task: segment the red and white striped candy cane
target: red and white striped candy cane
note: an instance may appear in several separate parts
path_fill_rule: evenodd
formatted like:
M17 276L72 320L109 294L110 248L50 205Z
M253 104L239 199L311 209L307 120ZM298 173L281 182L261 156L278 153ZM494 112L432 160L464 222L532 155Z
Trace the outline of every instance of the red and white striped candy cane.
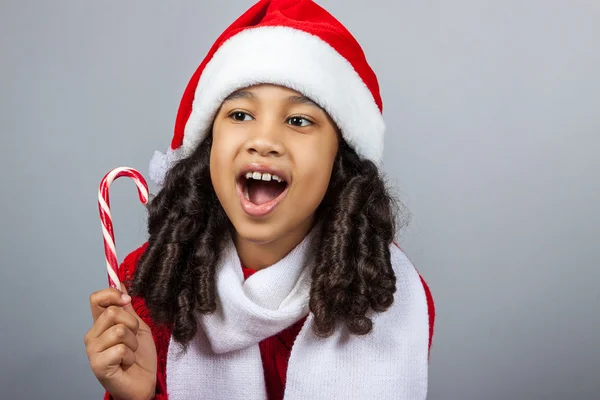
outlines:
M134 169L126 167L120 167L112 170L104 176L100 184L98 195L99 209L103 235L107 266L108 278L109 286L121 290L121 284L118 277L118 271L119 267L117 259L112 218L110 210L109 192L109 188L113 181L122 176L130 177L136 183L140 200L143 204L147 204L149 195L147 183L142 175Z

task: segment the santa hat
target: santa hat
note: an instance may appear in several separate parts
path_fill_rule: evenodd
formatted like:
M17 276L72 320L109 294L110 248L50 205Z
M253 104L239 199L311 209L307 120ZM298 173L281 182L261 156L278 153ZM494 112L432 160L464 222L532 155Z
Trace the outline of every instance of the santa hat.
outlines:
M231 24L217 40L189 82L183 95L177 116L173 139L166 155L156 151L150 163L150 177L158 186L162 185L166 173L175 162L191 154L196 147L210 130L214 118L225 98L236 90L259 84L276 84L298 91L322 107L330 116L339 128L344 139L363 157L379 164L382 157L385 126L382 114L382 104L377 77L368 64L362 49L350 32L329 13L311 0L261 0Z

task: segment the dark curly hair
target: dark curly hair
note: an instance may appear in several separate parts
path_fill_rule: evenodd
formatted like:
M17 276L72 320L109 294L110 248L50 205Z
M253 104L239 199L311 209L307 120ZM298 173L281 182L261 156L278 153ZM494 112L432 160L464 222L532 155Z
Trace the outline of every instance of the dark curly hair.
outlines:
M372 329L372 321L367 315L369 311L382 312L392 305L396 288L396 278L391 265L389 246L394 239L397 222L397 203L388 190L378 168L373 162L361 158L341 137L328 189L316 212L319 242L315 244L316 254L309 305L314 317L316 335L327 337L333 333L336 323L345 323L351 333L361 335L369 333ZM211 313L216 309L215 272L220 254L233 228L217 197L211 182L209 167L212 135L207 135L192 154L179 162L167 173L164 186L148 205L148 245L139 261L131 285L131 293L144 299L154 321L172 326L173 338L186 347L197 331L196 312Z

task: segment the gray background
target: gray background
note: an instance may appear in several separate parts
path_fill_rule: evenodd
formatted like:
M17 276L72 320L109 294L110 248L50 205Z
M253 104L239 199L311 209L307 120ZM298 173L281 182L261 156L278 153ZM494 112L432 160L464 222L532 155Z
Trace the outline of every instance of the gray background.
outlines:
M600 236L600 3L590 0L547 0L365 1L322 0L322 4L348 26L362 44L380 80L388 127L384 168L399 187L413 220L402 236L402 246L431 285L438 313L430 371L430 399L600 399L599 288L598 240ZM88 306L88 294L107 285L96 193L100 178L114 166L129 165L145 173L152 150L167 148L183 87L219 33L253 3L245 0L148 1L3 0L0 4L0 171L0 286L0 397L8 399L100 399L103 391L89 370L82 339L91 324ZM131 181L119 180L111 189L119 258L145 240L145 214Z

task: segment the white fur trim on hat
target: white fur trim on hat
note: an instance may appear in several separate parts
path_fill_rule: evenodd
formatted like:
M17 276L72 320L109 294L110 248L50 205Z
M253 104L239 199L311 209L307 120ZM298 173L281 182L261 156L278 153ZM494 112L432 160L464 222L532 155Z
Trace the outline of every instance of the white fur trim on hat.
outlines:
M169 148L166 154L156 151L154 153L149 166L149 176L152 181L159 188L163 186L166 174L177 161L185 157L181 156L182 148L174 150Z

